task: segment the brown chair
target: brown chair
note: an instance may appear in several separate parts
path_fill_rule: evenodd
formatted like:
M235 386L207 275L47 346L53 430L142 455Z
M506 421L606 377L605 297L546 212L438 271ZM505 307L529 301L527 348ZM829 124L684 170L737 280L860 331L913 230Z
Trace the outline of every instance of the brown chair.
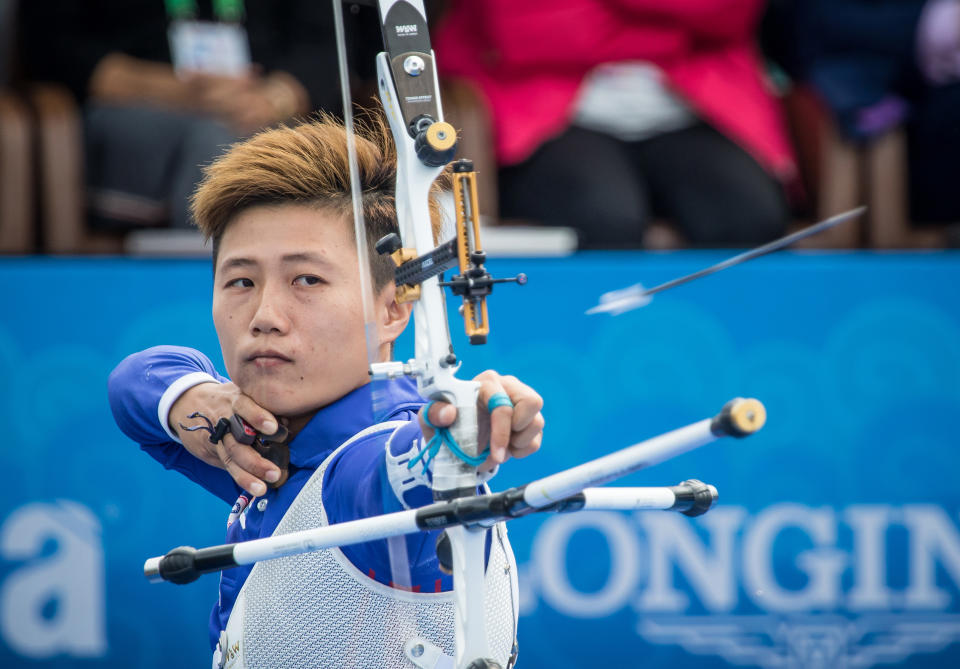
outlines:
M120 253L123 249L123 234L92 231L88 229L85 212L84 153L80 112L70 92L58 85L40 83L30 87L30 97L36 115L41 203L40 228L44 251L55 254L103 254Z
M910 222L907 165L907 144L906 133L901 127L872 141L864 150L864 180L867 190L867 203L869 207L868 243L870 247L881 249L910 248L941 248L946 246L946 230L941 227L913 227Z
M34 239L34 200L33 179L34 173L30 116L23 99L13 88L16 50L16 3L12 0L0 0L0 253L25 253L33 251Z
M21 254L32 252L34 248L34 172L30 117L26 106L21 98L11 91L0 90L0 252Z
M71 94L63 86L26 81L19 65L20 51L16 37L18 0L0 0L0 222L0 249L10 251L35 250L37 240L42 250L52 253L118 252L122 249L121 238L89 233L86 228L84 203L82 131L79 112ZM14 80L22 97L18 98L6 92L5 87ZM39 223L39 236L35 231L35 221Z
M796 86L782 99L796 153L801 180L810 202L810 216L817 221L864 204L860 174L858 147L841 137L818 96L809 88ZM863 219L841 225L801 242L799 246L810 248L856 248L862 246L865 237ZM812 221L801 221L801 227Z

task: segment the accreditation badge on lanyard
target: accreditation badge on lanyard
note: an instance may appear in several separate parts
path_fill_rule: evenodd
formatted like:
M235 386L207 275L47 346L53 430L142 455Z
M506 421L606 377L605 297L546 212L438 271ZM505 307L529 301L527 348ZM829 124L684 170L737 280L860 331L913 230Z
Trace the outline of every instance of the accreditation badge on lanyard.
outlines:
M213 7L217 21L196 21L196 0L166 0L167 13L170 19L168 34L172 62L177 73L194 72L230 76L242 76L249 71L251 63L247 33L241 22L243 17L243 0L214 0Z

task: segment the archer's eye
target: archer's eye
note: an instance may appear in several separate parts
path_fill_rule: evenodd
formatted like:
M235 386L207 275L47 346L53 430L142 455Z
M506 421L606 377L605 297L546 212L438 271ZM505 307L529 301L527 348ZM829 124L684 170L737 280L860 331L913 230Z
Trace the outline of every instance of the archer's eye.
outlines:
M248 288L253 287L253 281L247 278L238 278L229 281L225 284L225 288Z
M299 286L315 286L324 283L324 280L317 276L311 275L300 275L294 279L293 284Z

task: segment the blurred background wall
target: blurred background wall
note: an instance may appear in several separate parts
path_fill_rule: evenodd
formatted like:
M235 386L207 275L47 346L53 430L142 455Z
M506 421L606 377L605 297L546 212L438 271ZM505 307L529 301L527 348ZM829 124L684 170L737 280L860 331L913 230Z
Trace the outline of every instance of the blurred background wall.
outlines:
M485 241L496 274L529 273L527 288L498 290L490 307L495 328L489 346L468 352L466 373L491 366L532 383L546 397L547 432L542 453L504 469L494 487L504 488L713 414L732 395L755 395L767 403L769 424L743 443L722 442L628 479L634 485L669 485L694 477L718 486L722 504L699 520L665 513L599 513L522 519L509 530L522 568L521 666L939 667L960 664L960 541L955 424L960 412L960 255L960 201L956 157L960 148L960 0L485 0L427 0L446 116L461 132L460 152L478 165ZM192 346L219 357L209 313L209 249L190 226L187 198L202 169L229 144L263 128L340 110L330 14L314 0L60 1L0 0L0 406L4 408L0 524L0 667L207 666L206 618L217 588L213 575L188 588L146 585L141 562L181 544L219 544L228 509L145 457L115 429L105 400L106 374L128 353L162 342ZM805 251L774 256L656 298L649 307L614 318L583 316L601 293L642 281L649 286L722 259L721 247L743 248L864 203L866 216L807 241ZM168 28L196 18L240 29L242 54L229 71L185 67L168 41ZM345 3L355 104L370 105L373 55L381 48L376 12L366 5Z
M960 260L955 254L787 254L760 260L658 297L648 307L616 317L583 316L601 292L638 281L655 283L720 259L717 251L662 255L607 252L557 259L494 260L496 274L528 272L527 287L498 289L491 301L492 334L488 346L470 348L457 330L455 344L470 373L489 367L516 374L544 394L547 424L542 452L511 464L493 481L499 490L712 415L731 396L758 396L770 412L767 427L750 439L721 441L624 480L632 485L672 485L692 477L717 485L720 504L698 520L666 512L576 514L515 520L509 529L521 568L520 667L638 666L731 667L952 666L960 657L960 532L956 422L960 412L960 305L955 296ZM220 544L229 509L176 474L164 471L117 431L109 415L104 384L109 371L125 354L160 342L195 346L219 359L209 316L210 267L205 261L11 259L0 264L0 406L4 406L4 482L0 496L0 665L7 667L116 667L207 666L206 620L216 595L216 575L184 587L146 584L142 561L179 545ZM410 354L409 336L398 353Z

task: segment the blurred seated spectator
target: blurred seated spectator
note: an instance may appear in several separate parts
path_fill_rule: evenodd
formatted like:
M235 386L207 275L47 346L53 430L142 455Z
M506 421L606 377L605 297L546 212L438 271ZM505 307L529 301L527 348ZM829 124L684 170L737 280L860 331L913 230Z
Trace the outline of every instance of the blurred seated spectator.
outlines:
M810 83L822 97L842 132L852 140L869 140L902 125L906 127L910 212L913 222L950 224L960 222L960 198L957 194L957 157L960 153L960 0L773 0L766 38L772 54L794 78Z
M762 0L494 0L484 2L454 1L433 36L441 75L469 80L483 93L491 109L499 165L500 215L577 228L583 248L640 247L644 230L654 216L669 219L693 245L748 245L770 240L785 232L789 216L783 186L795 177L795 166L778 103L768 92L753 35L763 4Z
M158 225L189 226L187 201L202 170L229 143L260 128L318 108L340 109L332 13L326 3L301 0L53 0L21 3L21 37L25 74L29 80L59 82L67 86L82 105L89 221L92 227L122 229ZM179 40L181 47L172 49L170 43Z

